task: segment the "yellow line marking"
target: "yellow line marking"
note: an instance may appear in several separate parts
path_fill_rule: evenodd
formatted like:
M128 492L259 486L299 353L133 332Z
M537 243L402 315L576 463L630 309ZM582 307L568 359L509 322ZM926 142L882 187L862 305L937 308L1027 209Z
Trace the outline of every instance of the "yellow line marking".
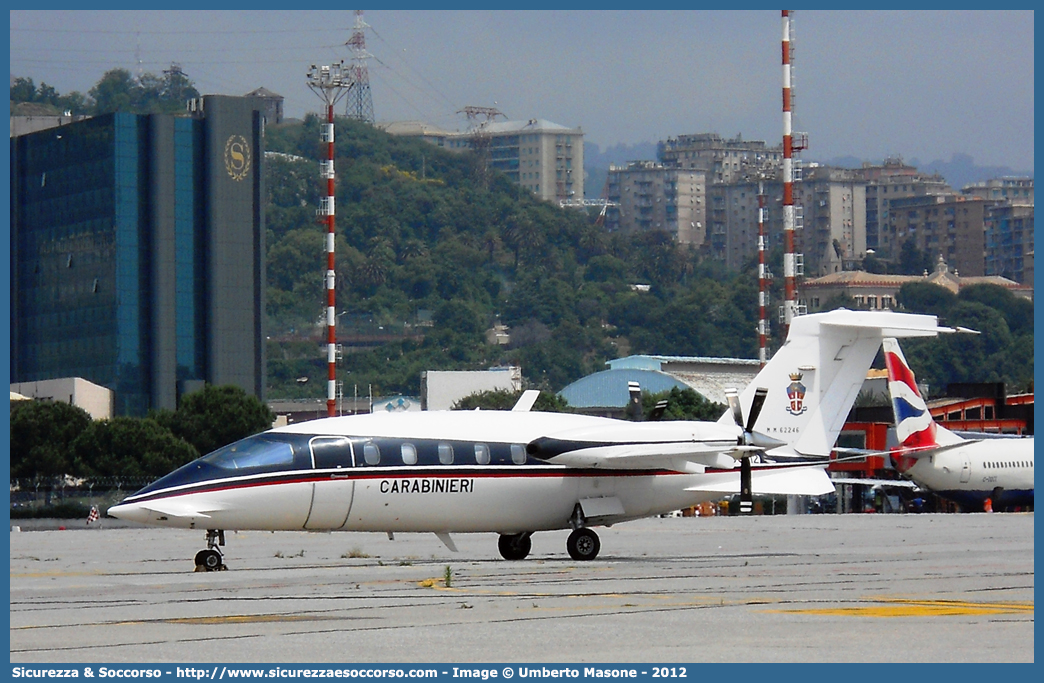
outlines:
M53 571L51 572L13 573L9 575L12 578L43 578L66 577L91 576L101 576L105 573L101 571L75 572Z
M878 605L865 605L846 607L763 610L771 613L804 614L827 616L851 616L885 618L908 617L963 616L1033 613L1034 608L1033 602L1001 602L981 603L953 600L915 600L882 598L873 600Z
M248 615L213 617L194 617L163 619L162 622L171 624L202 625L247 624L256 623L291 622L319 621L330 620L345 620L346 616L320 615L260 614L262 615Z

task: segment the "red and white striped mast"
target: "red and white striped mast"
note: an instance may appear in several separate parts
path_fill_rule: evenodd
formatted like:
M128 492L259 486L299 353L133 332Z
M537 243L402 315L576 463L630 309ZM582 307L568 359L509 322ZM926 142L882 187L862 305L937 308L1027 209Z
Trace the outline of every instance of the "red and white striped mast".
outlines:
M792 127L792 98L791 87L792 83L791 60L791 18L789 10L782 10L782 61L783 85L782 94L783 116L783 163L782 167L783 181L784 281L785 294L783 308L783 337L787 335L791 321L798 314L797 289L796 283L798 258L794 250L795 212L793 191L794 171L793 153L795 149Z
M325 102L327 118L320 128L320 140L327 144L327 160L320 162L320 176L326 179L326 196L320 199L320 207L317 213L327 226L326 253L327 259L326 278L327 355L328 365L327 406L329 416L336 416L336 317L335 294L335 178L334 155L334 106L348 91L351 85L349 72L344 70L343 61L332 65L319 67L312 65L308 73L308 86Z
M765 260L766 239L765 234L765 197L763 180L759 180L758 185L758 271L759 293L759 318L758 327L760 367L764 368L767 362L767 346L768 324L767 314L768 296L768 277Z

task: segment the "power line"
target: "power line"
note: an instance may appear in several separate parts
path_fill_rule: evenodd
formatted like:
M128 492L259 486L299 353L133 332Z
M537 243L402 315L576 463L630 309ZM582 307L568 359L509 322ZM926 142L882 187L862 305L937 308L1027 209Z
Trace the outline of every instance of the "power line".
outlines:
M18 48L17 52L26 52L39 51L49 53L59 52L80 53L130 54L136 52L137 48L130 49L116 48L63 48L41 47ZM280 52L312 50L318 47L322 49L339 49L344 47L340 44L319 45L307 45L287 47L280 47L266 46L263 52ZM243 48L192 48L191 52L223 53L228 52L243 53Z
M99 34L112 35L251 35L261 34L294 33L343 32L343 28L274 29L240 30L156 30L152 31L135 29L121 30L89 29L27 28L10 28L11 32L54 33L75 33L79 35Z

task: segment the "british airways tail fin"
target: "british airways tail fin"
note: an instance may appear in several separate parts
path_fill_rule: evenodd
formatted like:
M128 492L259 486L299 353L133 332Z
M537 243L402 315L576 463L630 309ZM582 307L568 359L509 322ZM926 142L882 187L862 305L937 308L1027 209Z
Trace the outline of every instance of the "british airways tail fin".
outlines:
M887 338L882 341L888 377L888 385L900 448L897 466L902 472L912 464L907 457L916 453L963 442L961 438L935 423L917 386L915 376L904 356L897 340L893 338Z
M938 326L936 317L884 311L854 311L838 310L796 317L792 322L786 342L739 396L739 414L749 415L757 390L768 390L749 436L755 445L774 448L773 452L825 457L830 453L883 339L890 337L925 337L952 330ZM727 411L718 422L733 423L740 421L736 411Z

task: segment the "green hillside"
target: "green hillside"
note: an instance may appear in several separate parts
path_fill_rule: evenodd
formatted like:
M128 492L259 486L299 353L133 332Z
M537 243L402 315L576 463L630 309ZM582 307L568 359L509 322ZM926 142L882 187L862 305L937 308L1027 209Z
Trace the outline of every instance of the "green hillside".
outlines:
M755 357L756 282L752 274L729 273L714 265L701 265L695 253L660 234L629 236L605 234L586 213L555 207L536 198L494 173L487 190L479 181L477 160L471 155L452 154L422 141L392 137L367 125L339 119L336 136L338 337L346 350L339 371L349 394L354 383L377 394L418 393L421 370L480 369L502 364L519 364L531 385L556 390L586 374L605 369L604 361L630 352ZM318 174L319 121L312 116L303 123L268 127L266 137L267 160L268 228L269 397L325 396L324 227L314 215L322 187ZM505 347L485 343L485 331L498 321L510 327L511 343ZM649 292L633 291L631 284L651 284Z

